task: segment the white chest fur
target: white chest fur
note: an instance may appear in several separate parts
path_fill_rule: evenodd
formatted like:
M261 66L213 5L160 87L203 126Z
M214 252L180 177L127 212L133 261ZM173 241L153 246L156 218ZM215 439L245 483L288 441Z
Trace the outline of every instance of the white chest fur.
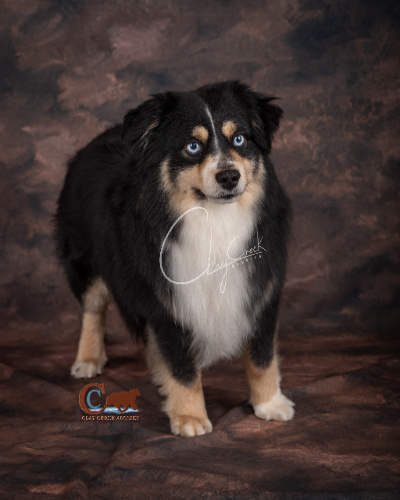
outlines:
M244 342L251 332L251 321L248 314L249 296L249 273L251 263L239 259L248 249L254 229L253 213L242 210L236 203L220 205L210 203L204 208L196 207L184 214L179 243L174 243L169 247L171 260L170 275L174 282L174 298L173 303L175 319L182 325L190 330L193 336L193 348L197 354L200 365L204 367L221 358L228 358L240 354Z

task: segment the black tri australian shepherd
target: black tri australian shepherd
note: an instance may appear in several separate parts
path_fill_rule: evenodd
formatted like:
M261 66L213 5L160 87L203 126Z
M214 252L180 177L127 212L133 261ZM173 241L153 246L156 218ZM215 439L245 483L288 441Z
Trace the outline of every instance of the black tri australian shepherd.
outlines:
M141 334L145 342L148 366L165 399L164 406L174 434L185 436L201 435L213 430L206 411L201 381L201 370L221 359L242 357L250 389L250 401L257 417L267 420L287 421L294 416L293 403L281 393L276 341L279 303L285 276L290 210L290 203L278 181L269 157L272 142L283 112L270 98L255 92L244 84L234 81L205 86L194 91L182 93L169 92L155 96L127 114L123 123L105 132L76 154L70 163L55 218L57 249L71 288L82 307L82 330L77 354L71 373L75 378L89 378L101 374L107 359L104 343L107 304L114 299L130 331Z

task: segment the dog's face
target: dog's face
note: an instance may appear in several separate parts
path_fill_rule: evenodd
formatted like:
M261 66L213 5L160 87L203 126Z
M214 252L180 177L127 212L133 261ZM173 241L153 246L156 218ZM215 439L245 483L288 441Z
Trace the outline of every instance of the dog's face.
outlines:
M264 159L270 151L272 138L279 125L282 111L270 103L271 99L251 91L248 87L238 82L229 82L200 88L196 91L185 93L169 93L156 96L128 114L125 119L123 137L130 145L140 168L157 169L161 191L167 195L171 209L176 213L182 213L194 206L209 203L224 204L237 202L246 206L251 204L261 196L266 173Z

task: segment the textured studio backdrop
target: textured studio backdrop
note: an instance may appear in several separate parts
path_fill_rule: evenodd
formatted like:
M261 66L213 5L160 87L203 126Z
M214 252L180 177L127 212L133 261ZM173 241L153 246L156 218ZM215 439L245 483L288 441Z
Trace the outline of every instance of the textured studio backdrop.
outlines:
M399 258L399 112L398 2L382 1L282 1L278 2L221 0L212 2L184 1L51 1L34 0L27 2L4 1L1 17L1 195L0 202L2 327L17 320L49 322L73 306L54 256L51 219L65 172L65 162L94 136L123 118L125 112L158 91L190 89L217 80L241 79L259 91L280 97L285 117L272 154L275 167L294 204L293 237L285 297L282 307L283 328L336 328L344 325L356 331L393 329L398 325L395 303L398 298L398 279L394 274Z

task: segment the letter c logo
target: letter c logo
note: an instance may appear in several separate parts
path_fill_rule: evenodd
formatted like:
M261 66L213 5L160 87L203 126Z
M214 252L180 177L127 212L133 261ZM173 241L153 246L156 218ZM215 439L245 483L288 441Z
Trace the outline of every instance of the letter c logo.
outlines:
M84 412L88 414L93 415L101 413L105 409L99 405L94 406L91 401L91 397L93 393L97 393L100 396L105 393L105 387L104 383L100 384L96 383L92 383L83 387L79 395L79 403L81 408Z

